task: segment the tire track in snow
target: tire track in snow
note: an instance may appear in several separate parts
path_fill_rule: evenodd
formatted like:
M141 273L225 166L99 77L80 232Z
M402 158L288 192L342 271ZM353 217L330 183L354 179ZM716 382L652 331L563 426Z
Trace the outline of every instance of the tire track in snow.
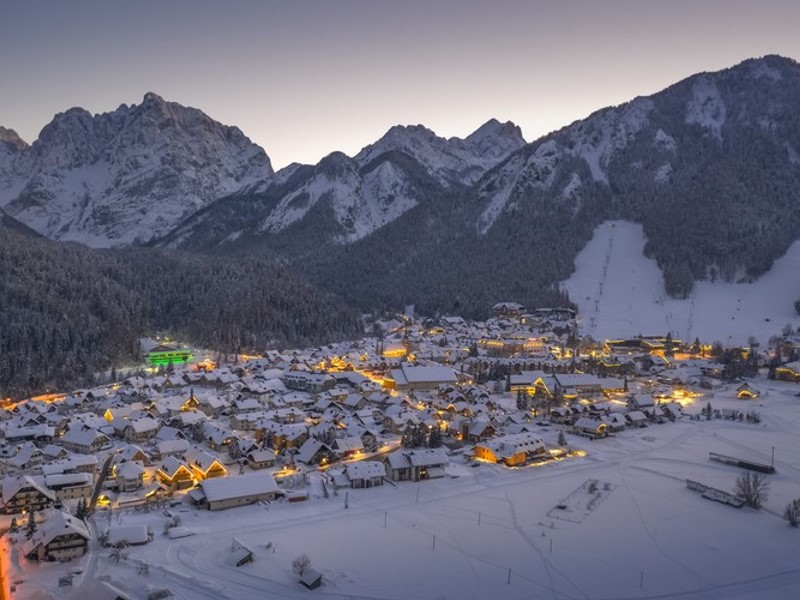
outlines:
M654 534L650 530L645 522L643 512L640 504L631 490L625 478L622 468L619 468L618 471L621 481L636 508L638 517L642 528L649 538L658 552L667 559L679 567L691 574L703 583L710 584L714 583L704 576L664 551Z

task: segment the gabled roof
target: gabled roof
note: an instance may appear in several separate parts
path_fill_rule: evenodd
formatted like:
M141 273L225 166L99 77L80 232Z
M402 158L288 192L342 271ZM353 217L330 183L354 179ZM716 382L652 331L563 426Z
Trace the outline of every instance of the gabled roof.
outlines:
M384 477L386 473L385 463L378 461L360 461L356 462L350 463L345 467L344 471L350 480L363 479L367 479L377 477Z
M199 484L208 502L212 502L278 492L279 489L273 477L261 471L223 478L207 479Z
M91 540L91 535L85 523L73 516L63 512L59 511L44 522L39 525L37 530L30 539L23 544L22 550L24 555L28 555L41 545L46 545L50 543L59 536L76 534L87 540Z
M53 500L55 499L54 495L44 484L43 477L23 476L10 476L3 479L2 484L2 497L3 503L7 503L11 500L21 491L25 489L32 489Z

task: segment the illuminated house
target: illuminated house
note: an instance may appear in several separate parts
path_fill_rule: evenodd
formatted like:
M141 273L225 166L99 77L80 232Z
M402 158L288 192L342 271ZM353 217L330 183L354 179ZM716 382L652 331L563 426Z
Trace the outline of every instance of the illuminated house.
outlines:
M187 350L178 348L177 346L166 344L162 344L155 347L148 352L148 363L153 366L181 365L189 361L193 356L191 352Z
M597 437L606 437L608 426L601 421L585 417L582 417L577 419L573 425L573 430L577 433Z
M747 382L744 382L737 388L736 393L737 398L742 399L755 399L759 397L760 393Z
M164 460L162 464L156 471L156 476L157 480L170 488L179 490L191 488L195 484L192 471L188 465L183 461L173 456L169 456Z
M793 362L787 363L776 368L775 373L777 379L800 382L800 361L795 361Z
M191 450L184 454L184 458L191 469L196 480L201 481L212 478L223 477L228 473L225 468L213 455L201 450Z
M32 560L65 561L82 556L86 553L91 535L85 523L79 519L60 511L39 525L37 530L32 537L23 543L22 552L25 557Z
M474 455L478 459L493 463L501 462L508 466L521 465L544 453L545 447L543 440L535 434L525 432L496 438L481 442L474 447Z

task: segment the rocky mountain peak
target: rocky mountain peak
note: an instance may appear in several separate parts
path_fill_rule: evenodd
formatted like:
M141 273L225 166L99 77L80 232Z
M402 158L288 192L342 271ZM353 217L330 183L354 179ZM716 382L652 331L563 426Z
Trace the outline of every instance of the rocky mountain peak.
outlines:
M216 122L199 110L168 101L149 91L139 105L121 105L112 112L94 115L81 108L72 108L55 116L28 150L20 151L14 161L0 156L0 204L7 202L6 212L41 233L55 239L81 241L94 246L122 245L164 234L189 215L221 197L247 189L270 178L273 172L268 156L238 129Z
M20 151L27 149L30 146L23 140L22 140L15 130L0 126L0 142L4 142L9 147L15 150Z

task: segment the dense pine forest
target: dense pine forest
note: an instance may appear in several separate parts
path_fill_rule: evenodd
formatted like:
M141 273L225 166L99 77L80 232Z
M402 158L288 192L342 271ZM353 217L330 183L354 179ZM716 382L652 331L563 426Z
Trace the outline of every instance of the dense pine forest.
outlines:
M219 258L152 249L92 250L79 245L54 243L0 225L0 396L18 396L51 388L92 383L94 374L118 365L140 360L138 338L161 331L195 344L227 352L263 350L278 344L303 344L349 336L357 332L357 320L349 310L301 282L284 268L255 258Z

